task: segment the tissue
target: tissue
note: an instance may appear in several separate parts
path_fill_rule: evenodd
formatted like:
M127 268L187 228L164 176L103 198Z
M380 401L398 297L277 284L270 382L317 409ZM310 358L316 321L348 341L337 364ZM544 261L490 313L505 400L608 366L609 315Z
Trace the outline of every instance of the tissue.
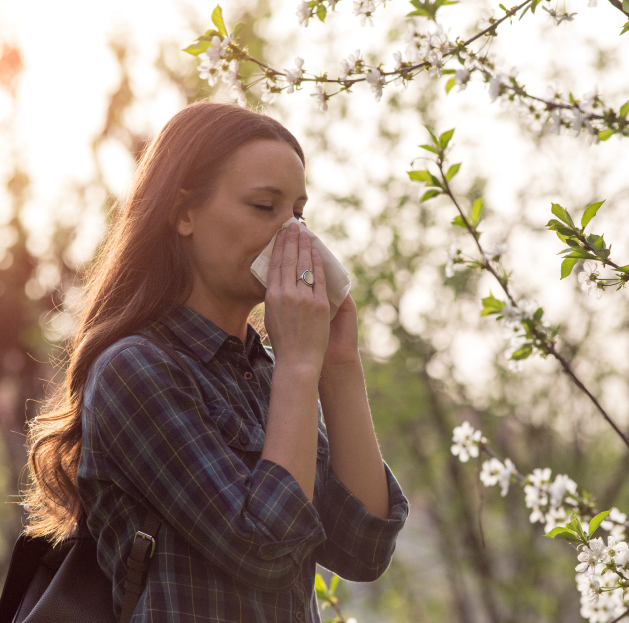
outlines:
M326 278L326 290L330 307L330 320L333 319L350 290L351 284L349 273L316 235L307 228L303 222L298 221L295 217L290 217L275 234L267 246L251 265L250 270L259 281L266 287L267 283L268 269L276 237L281 230L287 228L293 222L299 225L301 231L305 231L309 235L312 248L316 248L321 257Z

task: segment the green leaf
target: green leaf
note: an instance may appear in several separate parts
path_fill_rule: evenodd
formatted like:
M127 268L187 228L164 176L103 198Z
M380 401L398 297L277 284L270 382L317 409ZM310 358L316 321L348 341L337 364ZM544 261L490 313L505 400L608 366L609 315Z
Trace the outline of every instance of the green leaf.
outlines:
M436 154L437 152L437 151L434 146L428 145L420 145L419 147L423 149Z
M199 39L187 47L183 51L188 53L194 56L198 56L202 53L206 51L211 45L211 37L200 37Z
M579 260L576 258L567 258L569 259L564 259L561 265L561 280L567 277L571 274L572 270Z
M595 234L590 234L587 238L588 243L595 251L599 251L607 248L603 237Z
M432 198L441 194L442 194L440 190L434 189L430 189L432 190L429 190L422 196L421 201L422 202L426 201Z
M602 130L598 132L598 138L602 141L607 141L614 133L615 135L615 130L611 129L605 129L607 130Z
M559 205L560 204L553 203L551 209L552 213L556 216L562 221L567 224L574 229L574 223L572 219L566 209Z
M564 259L573 258L599 260L596 256L584 250L579 251L575 250L568 255L563 257Z
M427 182L431 181L431 175L428 171L422 170L412 171L407 172L411 180L416 181L423 182Z
M564 228L564 224L556 219L552 219L547 223L546 228L557 231L559 227L560 228Z
M447 131L440 135L439 142L441 149L445 150L445 149L449 143L452 137L454 132L454 128Z
M620 108L619 113L619 117L622 118L626 117L629 113L629 101L628 101Z
M327 14L327 10L325 6L321 3L317 9L316 14L320 21L323 22L325 21L325 18Z
M448 80L445 86L445 89L447 95L456 84L456 79L453 77Z
M540 322L543 316L544 311L542 307L539 307L535 312L533 316L533 320L536 322Z
M213 11L211 17L212 21L217 28L220 34L226 37L228 33L224 23L222 14L222 10L218 4Z
M339 582L340 577L338 575L334 575L331 579L330 582L329 594L334 595L336 589Z
M602 512L592 518L589 524L588 531L588 535L591 539L594 533L609 514L611 512L611 508L610 510Z
M532 344L526 343L519 348L519 349L514 352L510 358L512 360L523 360L528 358L532 354L533 350Z
M318 598L322 600L328 600L328 589L326 584L323 578L320 574L316 574L315 579L315 588Z
M438 147L439 147L440 144L439 141L429 126L425 125L424 126L429 133L432 139L435 146Z
M621 31L620 35L624 34L627 32L629 32L629 21L625 23L622 30Z
M479 222L481 214L483 207L483 198L479 196L474 202L471 209L471 218L475 226Z
M598 209L604 204L605 200L590 204L585 210L581 220L581 224L584 229L587 225L597 213Z
M627 265L625 266L620 267L613 269L618 272L629 273L629 265Z
M562 539L574 542L577 542L581 540L576 533L566 528L562 527L556 527L548 533L543 536L556 539Z
M481 312L481 316L485 316L496 313L500 313L504 307L505 302L495 298L490 290L490 295L487 297L482 299L483 308Z
M537 5L542 1L540 0L533 0L530 6L531 6L531 11L534 15Z
M527 5L525 9L520 16L519 21L523 18L526 13L530 8L530 5Z
M457 226L467 229L467 227L464 221L460 215L456 215L451 222L451 224Z
M623 0L622 5L623 10L625 13L629 13L629 0Z
M446 180L449 181L457 174L461 166L461 163L457 163L450 166L445 176Z

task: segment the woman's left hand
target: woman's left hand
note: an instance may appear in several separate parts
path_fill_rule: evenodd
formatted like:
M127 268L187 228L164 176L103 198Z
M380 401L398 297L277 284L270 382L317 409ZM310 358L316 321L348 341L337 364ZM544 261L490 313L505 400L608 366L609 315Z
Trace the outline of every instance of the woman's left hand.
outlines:
M323 368L341 365L358 363L360 360L358 349L358 331L357 310L356 305L350 294L348 294L330 324L329 338L323 364Z

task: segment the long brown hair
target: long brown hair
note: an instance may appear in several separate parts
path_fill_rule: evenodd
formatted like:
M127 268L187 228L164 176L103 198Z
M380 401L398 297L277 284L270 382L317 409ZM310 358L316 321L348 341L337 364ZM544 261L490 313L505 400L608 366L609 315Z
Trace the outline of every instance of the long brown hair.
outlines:
M56 543L67 537L84 515L77 488L76 478L81 449L81 417L83 393L90 366L105 348L149 322L159 318L190 295L193 281L188 259L176 229L174 216L181 188L185 190L185 207L194 208L202 205L209 197L217 178L235 150L254 139L269 139L283 141L290 145L304 163L304 154L295 137L278 122L267 116L229 104L197 102L176 113L148 147L140 160L128 198L119 206L116 221L86 275L84 297L77 328L68 345L68 364L61 382L38 416L31 421L27 438L29 485L24 495L23 504L29 514L27 532L34 536L45 536Z

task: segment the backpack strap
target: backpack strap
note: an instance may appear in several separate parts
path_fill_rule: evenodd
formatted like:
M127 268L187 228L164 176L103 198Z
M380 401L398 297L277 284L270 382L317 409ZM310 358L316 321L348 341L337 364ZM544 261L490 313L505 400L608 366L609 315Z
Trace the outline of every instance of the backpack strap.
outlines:
M140 529L136 533L130 554L127 560L127 573L124 585L124 595L120 623L129 623L133 615L146 583L146 577L150 560L154 553L156 545L156 537L162 521L156 515L149 511Z
M151 558L155 552L156 538L161 522L156 515L149 511L140 529L136 533L130 554L127 560L127 574L124 585L124 597L121 615L119 623L129 623L133 615L138 602L146 584L146 576ZM200 393L200 386L192 369L175 349L152 336L142 333L140 335L167 353L195 384Z

